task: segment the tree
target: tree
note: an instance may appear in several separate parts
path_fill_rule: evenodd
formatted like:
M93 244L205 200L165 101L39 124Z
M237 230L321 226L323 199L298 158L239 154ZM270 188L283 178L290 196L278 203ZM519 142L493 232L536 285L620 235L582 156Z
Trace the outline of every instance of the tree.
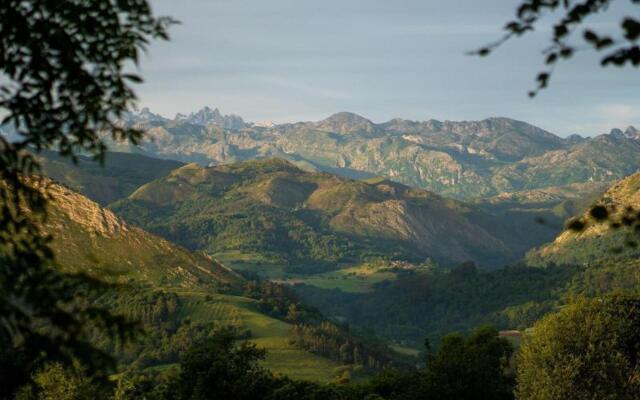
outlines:
M264 398L270 391L272 378L270 373L258 363L265 355L265 351L257 348L252 344L245 342L239 345L235 343L235 333L229 329L224 329L216 332L213 336L193 345L180 362L180 373L175 385L177 392L176 397L185 400L229 399L244 400L252 400Z
M119 378L111 400L158 400L171 399L175 398L175 370L171 370L160 373L148 373L150 372L124 374Z
M167 39L167 28L172 19L154 17L147 0L73 0L62 3L54 0L7 0L0 3L0 114L3 126L12 131L11 138L0 135L0 347L2 360L12 359L12 354L21 353L23 374L13 371L14 379L0 386L0 398L9 397L14 389L26 380L29 372L46 360L58 360L68 365L72 357L77 357L92 368L101 368L109 364L109 357L97 351L86 341L87 322L113 336L122 336L127 326L104 309L90 305L77 307L77 285L94 286L96 281L61 274L53 270L53 255L41 227L46 217L47 190L45 182L33 176L39 171L38 160L30 153L53 148L74 161L78 152L91 154L98 160L104 160L105 147L100 134L107 133L118 139L136 141L141 137L141 132L121 126L117 121L133 104L135 96L129 84L141 82L140 76L125 72L137 62L140 53L152 38Z
M277 382L277 386L270 395L266 397L266 400L345 400L347 397L340 392L338 387L318 384L314 382L290 380L286 378L280 382Z
M28 400L32 399L47 400L91 400L99 398L105 398L108 394L108 387L102 385L97 381L86 375L86 369L76 361L69 367L65 367L59 363L55 363L49 364L35 374L33 381L33 385L22 388L17 397L20 400Z
M542 319L534 327L534 333L524 341L518 356L518 372L516 394L518 400L620 399L640 399L640 300L637 296L623 295L611 295L604 298L577 301L558 312Z
M549 46L542 51L548 68L537 75L537 88L529 93L532 97L547 86L553 70L559 61L569 59L581 48L571 40L576 31L586 25L588 17L600 13L606 12L614 0L522 0L517 9L515 19L507 23L503 29L507 32L501 39L482 48L475 53L485 57L508 40L525 35L541 25L541 19L549 15L558 16L558 21L552 26L552 37ZM629 64L635 67L640 66L640 48L637 43L640 38L640 21L632 16L627 16L620 22L620 33L616 36L599 33L592 27L585 27L582 31L582 36L588 47L594 51L604 53L601 60L601 66L624 66ZM640 0L629 0L636 5L640 5Z
M467 338L459 334L449 334L442 339L441 345L437 354L430 356L425 374L427 398L432 399L509 399L513 397L512 392L513 388L512 379L507 373L510 358L513 352L513 348L507 340L499 337L497 329L490 327L483 327L477 329Z
M499 337L497 330L491 327L480 327L466 337L458 333L452 333L443 337L437 352L432 353L430 343L426 340L427 356L427 364L423 369L410 373L394 370L385 370L370 381L366 387L367 393L387 399L410 400L428 399L433 400L477 400L505 400L513 398L514 379L510 370L510 364L513 348L507 340Z

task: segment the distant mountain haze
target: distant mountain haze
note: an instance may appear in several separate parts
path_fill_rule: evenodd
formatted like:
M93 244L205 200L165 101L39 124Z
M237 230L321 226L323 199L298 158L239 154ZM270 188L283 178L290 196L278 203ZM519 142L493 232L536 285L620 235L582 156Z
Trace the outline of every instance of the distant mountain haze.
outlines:
M129 195L140 186L150 181L164 176L174 169L185 164L171 160L160 159L137 154L121 153L107 153L103 166L88 157L79 156L76 164L52 151L44 151L38 154L43 173L48 177L67 186L74 190L83 194L103 206Z
M253 159L276 157L286 159L309 171L325 171L352 178L380 176L405 184L426 189L442 195L466 200L514 192L589 182L611 182L640 170L640 132L632 126L588 139L575 134L565 139L527 123L506 118L491 118L480 121L415 121L396 119L383 123L376 123L356 114L344 112L335 114L321 121L280 124L246 122L239 116L222 114L219 110L206 107L188 115L178 115L173 119L164 118L147 109L127 115L123 122L147 131L148 140L136 148L123 143L110 143L112 150L138 152L158 157L208 165L224 164Z

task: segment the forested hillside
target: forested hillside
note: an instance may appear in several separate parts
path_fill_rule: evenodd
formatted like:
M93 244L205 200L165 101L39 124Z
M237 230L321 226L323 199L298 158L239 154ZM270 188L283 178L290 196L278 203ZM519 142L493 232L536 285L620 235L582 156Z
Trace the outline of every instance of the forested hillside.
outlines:
M205 250L211 254L233 251L257 254L292 266L308 264L306 268L329 269L340 263L353 263L376 257L421 261L428 258L445 263L472 260L486 266L501 265L518 257L517 252L509 248L507 234L500 230L502 224L473 206L382 179L362 181L349 180L324 173L308 173L283 160L272 159L239 163L207 168L191 164L176 170L166 177L146 184L124 200L111 204L112 209L131 222L192 249Z
M202 322L235 326L244 336L268 348L267 366L300 377L337 376L345 370L339 365L363 361L368 368L379 368L395 358L380 342L360 342L341 326L346 320L357 337L380 336L404 352L417 352L425 336L437 343L442 335L451 331L466 331L488 322L501 329L527 329L544 315L559 309L577 295L594 296L618 290L635 290L640 280L632 247L610 259L608 248L627 237L629 229L605 230L606 223L590 223L582 233L563 232L557 241L528 256L529 265L558 264L541 269L523 265L486 272L466 260L489 260L480 248L520 249L549 239L562 229L560 222L598 202L620 210L635 203L637 174L616 184L597 200L606 183L597 182L517 192L481 199L470 205L379 178L355 181L324 173L309 173L286 161L274 159L210 167L188 164L130 190L114 185L114 193L132 192L111 205L114 211L131 222L203 254L189 252L145 232L68 189L57 186L57 198L68 198L52 214L50 229L68 245L59 257L60 263L78 271L88 271L115 281L142 284L145 290L130 298L122 294L107 300L168 338L190 337L195 340L208 332ZM120 353L121 358L142 368L176 362L185 347L167 346L151 355L145 349L162 345L152 341ZM565 241L598 240L589 259L602 261L583 266ZM220 256L252 280L256 273L277 283L246 284L246 280L222 267L207 254ZM64 181L81 173L85 182L95 182L92 169L68 164ZM292 372L291 356L302 350L298 359L319 356L309 369ZM155 163L137 155L122 155L135 161L114 172L128 177L138 158L145 163ZM224 279L203 277L203 268L215 271ZM305 303L292 292L286 296L278 284L289 285ZM324 320L306 305L315 306L330 319ZM182 318L197 319L186 332ZM462 249L440 259L453 245ZM262 328L263 320L270 321L271 328ZM95 187L103 184L98 174Z

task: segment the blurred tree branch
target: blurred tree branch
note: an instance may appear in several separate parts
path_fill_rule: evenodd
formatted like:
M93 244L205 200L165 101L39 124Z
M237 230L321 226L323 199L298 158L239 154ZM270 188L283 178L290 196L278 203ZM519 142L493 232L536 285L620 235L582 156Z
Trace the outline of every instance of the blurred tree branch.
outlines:
M614 0L523 0L517 9L515 19L507 23L504 28L505 33L503 37L496 41L487 45L471 53L482 56L487 56L508 41L534 31L539 24L541 19L547 16L559 16L557 22L553 25L551 42L543 51L544 62L547 67L536 76L536 88L528 93L532 98L541 90L547 87L555 67L560 60L570 59L580 48L569 41L577 31L582 30L582 38L588 49L603 53L601 60L601 66L623 66L630 65L636 67L640 66L640 48L637 43L640 36L640 21L633 16L627 16L621 21L619 35L615 36L600 33L593 29L585 26L587 18L593 15L606 12ZM633 4L640 5L640 0L628 0Z

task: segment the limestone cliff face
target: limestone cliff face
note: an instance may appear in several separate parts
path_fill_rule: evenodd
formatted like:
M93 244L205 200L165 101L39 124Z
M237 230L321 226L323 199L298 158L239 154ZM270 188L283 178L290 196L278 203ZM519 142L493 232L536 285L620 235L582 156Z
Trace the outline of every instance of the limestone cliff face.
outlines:
M52 218L50 229L61 230L65 229L65 225L54 225L56 224L71 223L76 225L87 232L97 234L104 237L113 237L119 235L125 235L129 232L129 228L123 220L115 215L112 211L101 207L98 204L84 196L60 185L52 184L47 186L47 192L52 198L52 204L49 209L59 218Z
M238 277L213 260L202 255L194 254L162 238L130 225L110 210L104 208L80 194L58 184L48 182L45 189L51 200L48 206L48 217L44 227L45 232L53 237L52 245L57 265L68 271L82 272L112 281L125 282L132 277L151 283L172 282L179 286L192 286L207 282L211 286L231 285L239 281Z

